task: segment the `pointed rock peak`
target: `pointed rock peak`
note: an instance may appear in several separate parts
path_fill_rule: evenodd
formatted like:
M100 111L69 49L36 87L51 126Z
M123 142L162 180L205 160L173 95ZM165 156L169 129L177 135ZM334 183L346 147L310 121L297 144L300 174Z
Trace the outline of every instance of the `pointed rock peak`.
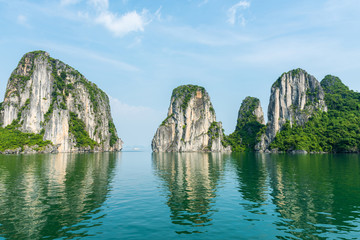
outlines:
M294 69L289 71L282 74L281 77L286 76L284 75L290 76L294 78L296 78L302 75L309 75L304 69L298 68L296 69Z
M41 50L35 50L37 51L32 51L25 54L24 53L24 57L35 57L39 55L47 56L48 57L50 56L48 52Z
M286 73L287 74L291 74L293 76L299 76L301 74L308 74L306 71L300 68L296 68L298 69L294 69Z
M346 85L342 83L342 82L338 77L330 75L328 75L324 77L325 78L321 81L321 85L325 92L330 93L335 93L341 91L348 91L349 89Z
M196 93L200 92L204 93L205 92L205 88L200 86L188 84L189 85L182 85L174 89L172 93L172 97L185 97L194 95Z
M184 152L207 151L215 151L217 152L226 150L222 144L223 136L223 132L221 122L217 122L214 109L211 103L209 95L203 87L192 85L186 85L175 88L173 91L167 117L158 128L152 141L152 148L154 152Z
M50 58L48 53L44 51L34 51L24 54L23 56L9 78L9 82L18 87L23 88L27 81L29 80L33 73L35 69L35 60L40 56L42 56L42 61L44 62L48 62L48 58Z
M273 87L279 87L281 86L281 82L285 80L295 81L299 81L299 79L303 78L302 76L308 77L314 79L316 78L314 77L309 74L304 70L300 68L296 68L298 69L294 69L287 72L285 72L276 80L272 86Z
M238 115L238 126L240 122L244 121L248 122L249 121L256 121L262 124L265 124L264 116L263 111L261 107L260 101L258 98L247 96L243 101L239 110Z
M325 94L323 89L315 77L309 74L305 70L299 69L295 69L281 75L281 76L272 86L268 110L268 123L266 133L257 149L265 150L274 139L279 131L281 131L285 123L289 122L291 127L294 124L303 125L307 122L309 118L319 111L327 111L327 107L325 103Z

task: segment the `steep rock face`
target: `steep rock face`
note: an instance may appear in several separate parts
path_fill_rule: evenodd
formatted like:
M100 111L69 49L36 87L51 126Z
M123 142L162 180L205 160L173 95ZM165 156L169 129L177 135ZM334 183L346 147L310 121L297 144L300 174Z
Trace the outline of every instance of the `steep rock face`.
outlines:
M206 151L220 152L223 151L229 151L230 147L226 149L222 144L223 136L222 126L221 122L216 122L216 118L214 109L212 105L208 94L203 87L191 85L185 85L174 89L172 95L167 117L158 128L152 141L152 148L154 152L183 152Z
M281 129L284 124L289 121L291 125L295 124L300 125L304 125L313 114L318 111L327 111L327 107L324 100L325 96L324 91L319 82L311 75L301 69L296 69L283 74L272 86L268 111L268 122L266 132L261 138L261 140L257 145L255 149L261 151L266 150L274 139L276 135Z
M1 107L0 120L0 126L5 127L11 124L15 124L19 130L30 133L43 134L44 140L50 140L53 144L58 146L58 152L66 152L87 151L91 149L95 151L117 151L122 149L122 141L118 138L115 127L112 120L108 96L94 84L90 82L81 74L78 71L58 60L51 58L48 53L41 51L36 51L25 54L16 68L11 75L8 82L5 97Z
M265 125L264 116L259 99L254 97L246 97L243 101L240 107L238 114L237 124L234 132L226 137L226 141L231 147L232 151L238 152L247 151L254 151L255 145L257 141L258 136L263 129Z
M244 122L244 121L248 122L250 117L252 119L250 120L255 120L261 124L265 124L264 116L260 101L258 98L247 96L243 101L239 110L238 115L238 123Z

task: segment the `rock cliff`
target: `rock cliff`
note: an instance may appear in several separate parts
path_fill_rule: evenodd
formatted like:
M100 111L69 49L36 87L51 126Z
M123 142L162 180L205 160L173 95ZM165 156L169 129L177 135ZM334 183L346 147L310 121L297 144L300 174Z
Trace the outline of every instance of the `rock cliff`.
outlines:
M288 121L292 127L293 124L304 125L313 114L318 111L327 111L327 107L325 103L325 93L319 82L311 75L301 69L296 69L281 75L276 82L272 85L269 105L268 110L268 122L266 132L261 138L260 142L256 145L256 150L261 151L266 150L274 139L277 133L281 130L283 125Z
M9 78L6 90L4 101L0 107L0 126L5 127L10 125L15 126L19 130L26 133L42 134L44 140L50 140L59 152L98 151L117 151L122 149L122 141L118 138L116 130L112 120L108 96L94 84L90 82L81 74L78 71L58 60L51 58L48 53L41 51L35 51L24 55L18 65Z
M261 131L264 129L265 123L263 111L259 99L254 97L246 97L243 101L240 107L238 114L237 124L234 132L226 138L226 142L230 144L232 151L240 152L243 151L254 151L255 145L257 141L257 138Z
M261 124L265 125L265 123L263 111L261 106L260 101L258 98L247 96L243 101L239 110L238 115L237 126L243 122L254 121L256 121Z
M231 148L225 148L222 143L223 137L222 122L216 122L216 118L214 109L211 103L209 95L203 87L191 85L183 85L173 90L167 117L158 128L152 141L152 148L154 152L184 152L207 151L218 152L227 151Z

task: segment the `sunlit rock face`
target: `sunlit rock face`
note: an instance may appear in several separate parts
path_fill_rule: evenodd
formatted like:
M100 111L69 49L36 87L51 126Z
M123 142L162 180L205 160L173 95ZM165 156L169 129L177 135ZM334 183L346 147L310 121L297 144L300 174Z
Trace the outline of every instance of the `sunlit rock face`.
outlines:
M173 90L167 117L158 128L152 141L152 148L154 152L185 152L208 151L218 152L229 151L231 148L225 148L222 143L224 136L221 122L216 122L216 115L208 94L204 88L202 87L191 85L183 85Z
M42 134L44 139L52 142L59 152L98 151L117 151L122 149L122 141L118 138L111 114L108 96L94 84L90 82L81 74L73 68L58 60L51 58L48 53L41 51L35 51L24 55L16 68L11 75L8 81L5 97L0 109L0 126L5 127L15 122L20 125L18 129L24 132ZM87 145L82 136L75 135L80 132L84 133L91 143Z
M272 86L268 111L268 122L266 132L261 138L261 141L256 145L256 150L261 151L266 150L274 139L276 135L281 129L284 124L289 121L291 125L295 124L300 125L304 125L313 114L319 111L327 111L327 107L324 99L325 95L319 81L314 77L301 69L296 69L283 74L278 79Z

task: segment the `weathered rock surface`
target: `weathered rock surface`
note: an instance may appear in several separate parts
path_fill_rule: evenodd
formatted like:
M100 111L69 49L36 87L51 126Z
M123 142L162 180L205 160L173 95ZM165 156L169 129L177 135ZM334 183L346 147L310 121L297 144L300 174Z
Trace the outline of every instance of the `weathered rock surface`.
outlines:
M255 120L261 124L265 124L264 116L260 101L258 98L247 96L243 101L239 110L238 115L238 123L251 121Z
M264 116L259 99L254 97L246 97L242 102L238 113L238 117L236 127L233 133L226 137L226 142L231 146L231 150L235 152L250 151L254 151L258 136L261 134L265 126Z
M119 151L122 147L122 141L118 138L115 127L112 120L108 96L94 84L90 82L81 74L78 71L58 60L51 58L48 53L41 51L36 51L25 54L18 65L9 78L6 90L4 101L0 107L0 126L5 127L11 124L19 124L18 129L24 132L40 134L43 134L44 140L50 140L59 152L104 151Z
M301 69L296 69L283 74L281 76L272 86L268 111L268 120L266 132L261 138L261 141L256 146L256 150L261 151L266 150L274 139L276 135L281 129L284 124L289 121L291 125L295 124L300 125L304 125L312 115L318 111L327 111L327 107L324 98L325 96L324 91L319 82L311 75Z
M209 95L203 87L191 85L185 85L174 89L172 95L167 117L158 128L152 141L152 148L154 152L184 152L207 151L217 152L230 151L230 147L226 148L222 145L223 135L222 125L221 122L216 122L216 118L214 109L211 103Z

